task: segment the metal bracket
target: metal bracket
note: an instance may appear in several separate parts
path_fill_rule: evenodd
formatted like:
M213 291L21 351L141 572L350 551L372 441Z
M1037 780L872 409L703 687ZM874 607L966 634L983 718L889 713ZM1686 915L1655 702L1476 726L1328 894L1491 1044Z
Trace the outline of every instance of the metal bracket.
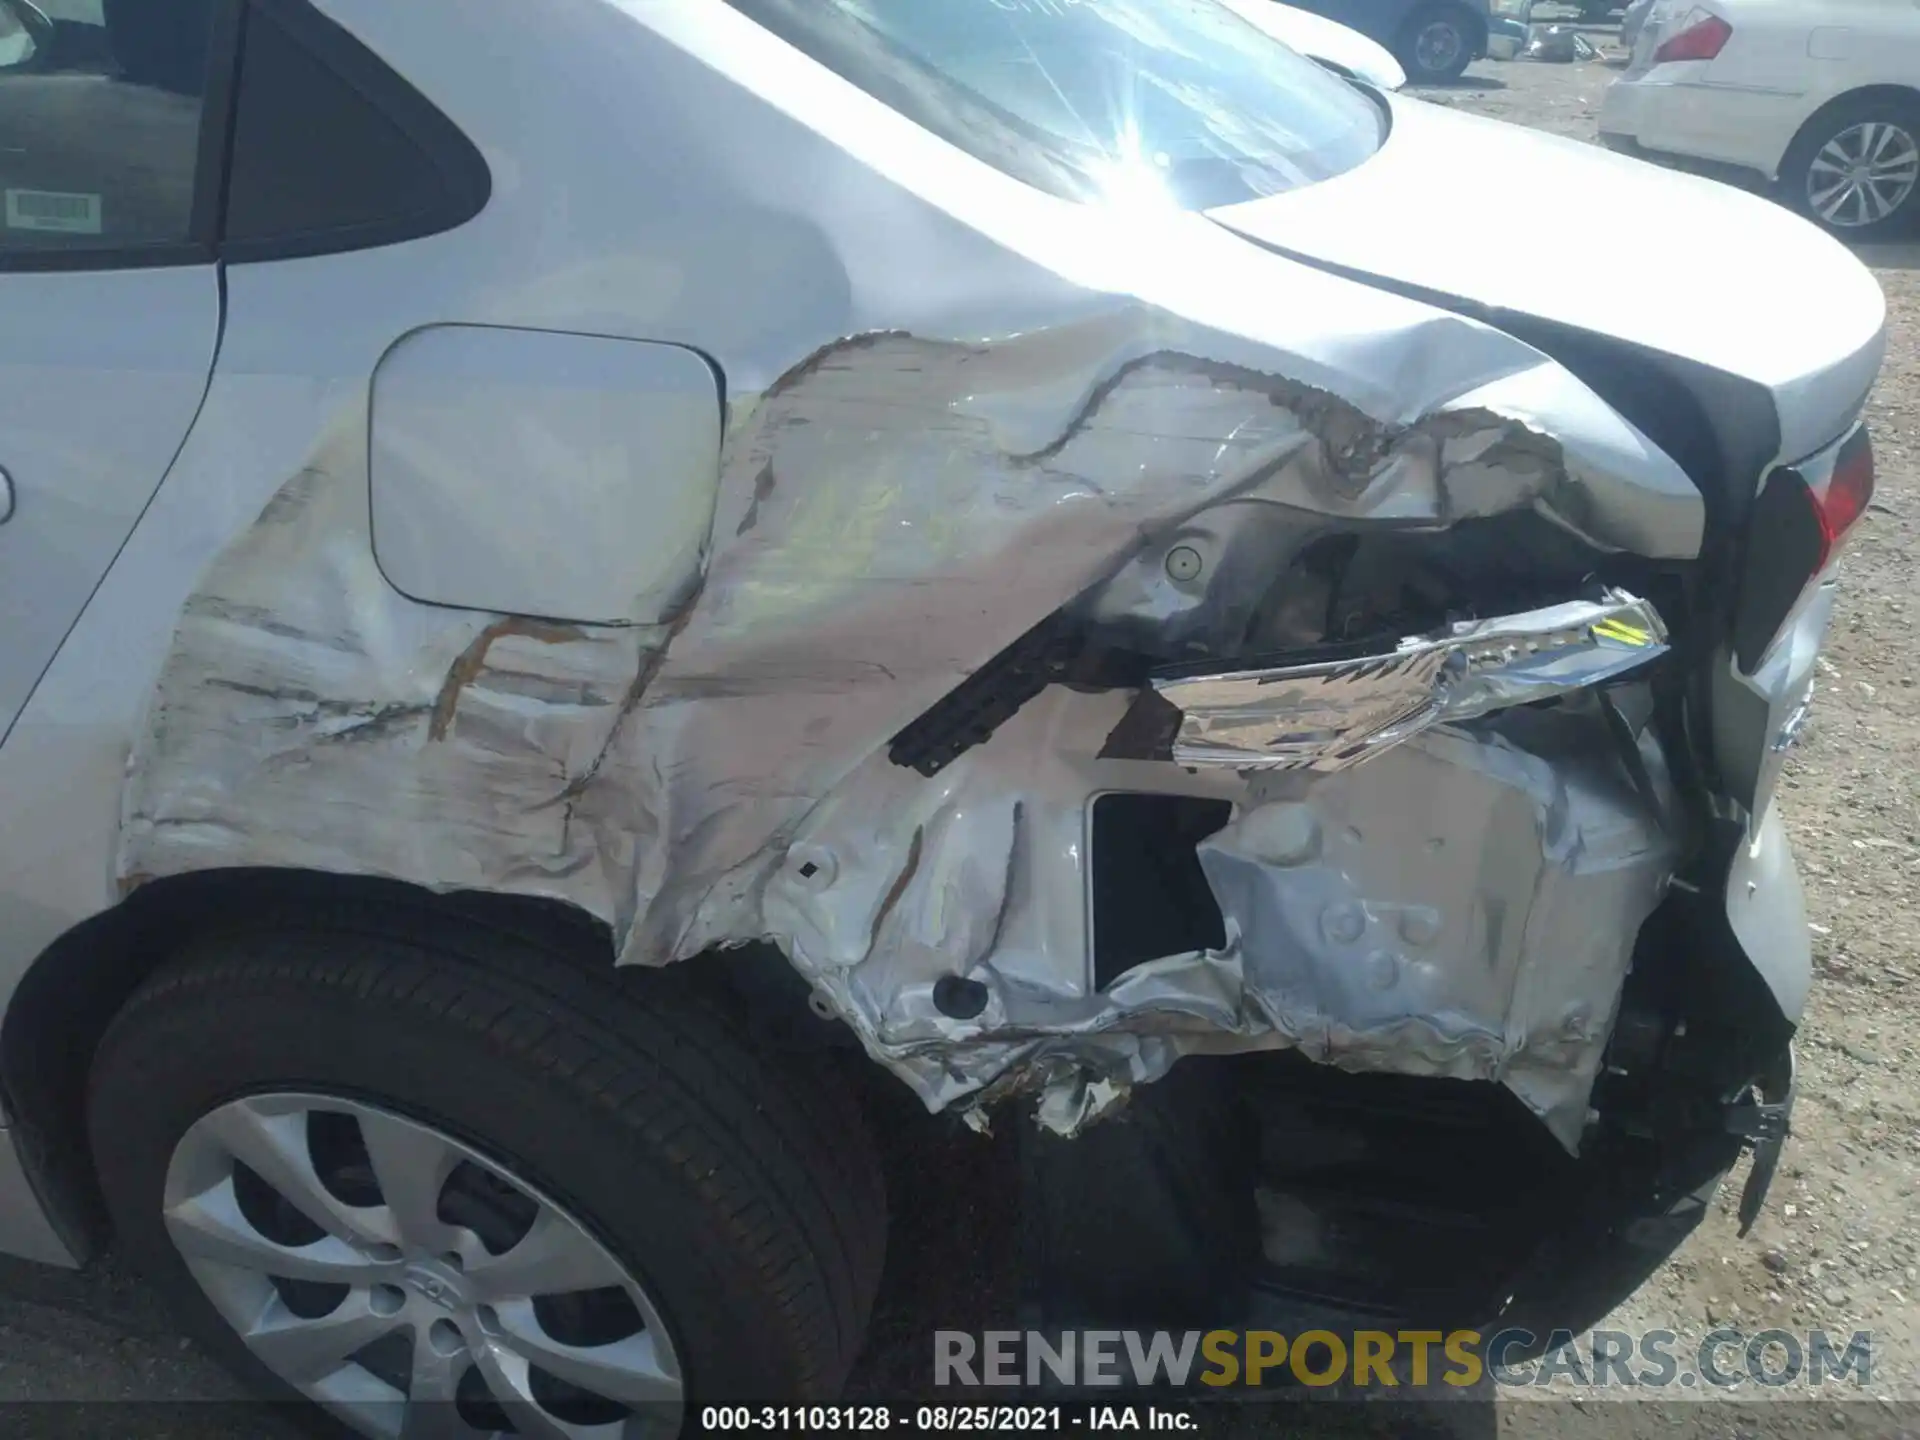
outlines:
M1791 1133L1790 1120L1797 1087L1797 1068L1793 1052L1789 1045L1782 1076L1774 1077L1780 1082L1777 1087L1769 1087L1764 1080L1758 1088L1762 1098L1729 1105L1724 1116L1725 1130L1746 1140L1753 1150L1753 1162L1739 1202L1739 1235L1745 1238L1758 1218L1779 1165L1785 1142ZM1764 1098L1770 1094L1779 1096L1775 1099Z
M1090 691L1136 688L1145 684L1148 671L1139 656L1089 645L1077 618L1057 611L973 673L895 736L889 752L892 763L932 777L974 746L983 744L1027 703L1055 683Z

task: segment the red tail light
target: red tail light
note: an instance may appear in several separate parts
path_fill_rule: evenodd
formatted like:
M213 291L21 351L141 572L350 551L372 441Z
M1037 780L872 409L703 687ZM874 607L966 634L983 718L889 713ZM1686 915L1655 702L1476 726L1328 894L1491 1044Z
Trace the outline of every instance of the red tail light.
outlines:
M1658 45L1653 57L1653 63L1706 60L1716 58L1733 33L1732 25L1723 18L1697 6L1683 17L1673 32Z
M1804 594L1818 581L1871 501L1875 483L1875 464L1868 431L1861 425L1834 451L1794 467L1783 467L1774 471L1749 517L1744 572L1733 624L1735 655L1743 672L1752 673Z
M1844 540L1848 532L1865 512L1873 496L1875 484L1875 465L1871 442L1863 427L1842 448L1824 490L1812 490L1814 507L1825 542L1821 558L1821 568Z

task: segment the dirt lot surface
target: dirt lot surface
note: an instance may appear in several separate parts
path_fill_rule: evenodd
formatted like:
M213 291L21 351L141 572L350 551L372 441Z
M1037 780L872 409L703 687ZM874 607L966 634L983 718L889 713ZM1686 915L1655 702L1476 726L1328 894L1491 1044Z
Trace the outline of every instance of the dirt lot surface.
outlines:
M1786 783L1786 809L1806 877L1820 974L1801 1043L1802 1076L1796 1130L1767 1213L1749 1239L1736 1238L1732 1195L1671 1264L1608 1324L1618 1328L1667 1327L1695 1340L1716 1326L1874 1332L1875 1370L1866 1394L1785 1390L1766 1406L1615 1404L1589 1392L1576 1410L1505 1392L1495 1405L1436 1406L1428 1421L1398 1415L1360 1426L1375 1433L1710 1435L1920 1434L1920 946L1920 687L1920 585L1920 480L1920 244L1882 248L1867 256L1889 299L1890 337L1886 368L1869 410L1880 461L1880 490L1844 561L1844 592L1809 734ZM1013 1316L1011 1186L1004 1150L956 1133L905 1159L895 1179L896 1223L889 1279L855 1392L892 1396L923 1391L930 1377L930 1330L1006 1324ZM151 1295L110 1261L78 1277L17 1266L0 1270L0 1401L99 1398L161 1403L233 1397L233 1387L177 1336ZM1481 63L1461 85L1426 97L1459 108L1591 141L1601 94L1615 72L1605 64ZM260 1435L260 1418L215 1410L125 1407L66 1433ZM1650 215L1647 248L1565 276L1568 285L1628 286L1639 263L1712 269L1717 258L1660 231ZM1515 264L1555 266L1563 217L1542 217L1539 230L1506 237ZM1273 1433L1280 1423L1249 1412L1207 1421L1202 1433ZM1346 1434L1353 1415L1286 1428ZM5 1433L29 1433L25 1411L0 1410ZM51 1407L39 1429L60 1429Z

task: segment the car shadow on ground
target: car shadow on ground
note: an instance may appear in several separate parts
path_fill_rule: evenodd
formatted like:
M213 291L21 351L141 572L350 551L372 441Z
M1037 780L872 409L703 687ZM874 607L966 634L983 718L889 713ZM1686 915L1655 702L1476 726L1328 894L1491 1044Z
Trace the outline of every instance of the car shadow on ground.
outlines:
M905 1090L890 1082L864 1085L868 1112L888 1161L890 1223L887 1263L867 1340L845 1391L848 1401L907 1407L941 1401L1058 1404L1065 1398L1045 1391L945 1391L934 1388L934 1331L1020 1330L1026 1318L1021 1283L1019 1117L1007 1113L989 1137L975 1134L952 1115L928 1116ZM1197 1407L1197 1429L1214 1440L1264 1440L1270 1436L1295 1435L1321 1440L1497 1440L1500 1422L1492 1385L1487 1384L1444 1400L1398 1399L1394 1390L1342 1391L1336 1398L1295 1388L1183 1395L1181 1403ZM1122 1405L1140 1396L1115 1392L1093 1398ZM1080 1412L1090 1399L1083 1390L1065 1408Z

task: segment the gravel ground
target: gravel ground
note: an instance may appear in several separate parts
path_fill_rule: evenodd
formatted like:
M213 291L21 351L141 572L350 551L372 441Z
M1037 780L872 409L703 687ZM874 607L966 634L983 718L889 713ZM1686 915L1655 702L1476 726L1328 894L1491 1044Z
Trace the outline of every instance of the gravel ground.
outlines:
M1595 1396L1549 1412L1507 1392L1493 1405L1435 1407L1426 1421L1400 1413L1360 1428L1377 1433L1566 1433L1687 1435L1920 1434L1920 1048L1920 969L1913 902L1920 893L1920 782L1913 762L1920 723L1916 530L1920 501L1913 465L1920 424L1920 245L1896 245L1867 254L1889 298L1889 360L1869 410L1880 460L1880 493L1844 559L1844 593L1809 736L1786 783L1785 804L1808 884L1820 975L1801 1045L1802 1085L1794 1135L1767 1214L1747 1241L1736 1238L1731 1196L1671 1264L1608 1324L1615 1328L1666 1327L1697 1338L1715 1325L1874 1332L1875 1370L1867 1403L1836 1405L1832 1396L1758 1407L1601 1404ZM131 1435L266 1435L269 1421L212 1407L166 1408L171 1402L235 1399L234 1387L175 1334L152 1295L110 1261L80 1276L0 1264L0 1401L89 1399L151 1402L108 1412L7 1409L0 1420L9 1435L40 1430ZM896 1224L889 1277L855 1393L898 1396L926 1386L932 1327L981 1329L1013 1314L1011 1169L1004 1145L914 1126L915 1145L895 1174ZM1481 63L1460 83L1427 99L1590 141L1602 92L1614 72L1605 64ZM1647 264L1713 266L1678 235L1648 245ZM1627 285L1641 257L1622 255L1568 284ZM1204 1433L1273 1433L1271 1414L1207 1418ZM1516 263L1554 265L1556 216L1516 254ZM1331 1412L1307 1429L1342 1434L1354 1427Z

